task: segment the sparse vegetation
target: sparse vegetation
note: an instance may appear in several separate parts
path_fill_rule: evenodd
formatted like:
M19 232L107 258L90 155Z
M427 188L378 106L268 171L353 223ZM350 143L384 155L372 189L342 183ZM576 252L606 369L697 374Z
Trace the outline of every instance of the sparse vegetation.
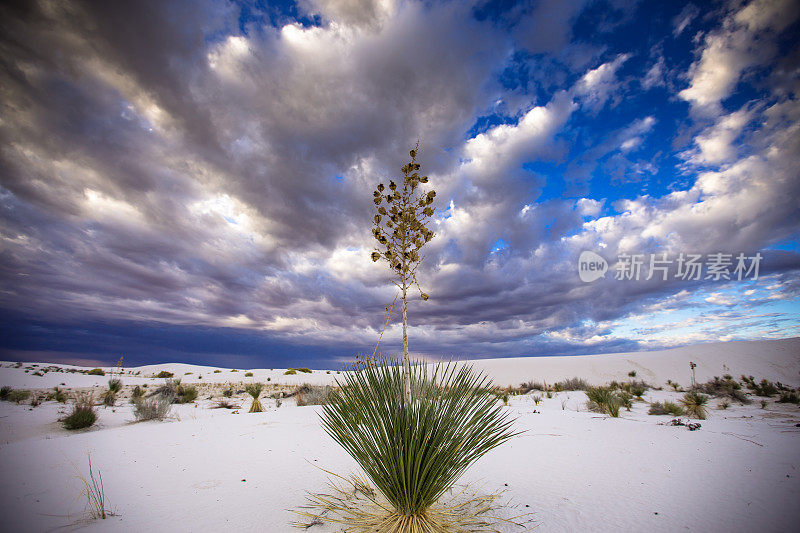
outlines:
M144 390L138 385L136 385L133 389L131 395L131 403L135 403L136 401L144 396Z
M163 370L162 370L154 377L159 378L172 378L174 375L174 373Z
M93 398L91 394L81 393L75 395L75 401L72 407L71 413L61 420L64 428L68 430L74 430L86 428L91 426L97 421L97 416L93 404Z
M690 391L685 393L681 401L686 411L687 416L688 416L702 420L706 419L706 412L705 405L707 404L709 397L696 391Z
M534 395L532 398L536 406L537 404L537 407L542 400L542 396L540 395Z
M671 401L657 402L652 403L648 411L648 414L653 415L662 415L681 416L685 414L685 410L679 405Z
M232 388L225 388L222 393L224 397L229 398L230 398L233 396L234 392Z
M623 399L618 396L610 387L589 387L586 391L587 399L587 408L592 411L603 413L607 414L612 417L619 417L619 410L623 403Z
M53 391L48 393L45 397L46 401L55 401L59 403L66 403L68 399L68 396L66 392L58 387L54 387Z
M287 369L284 373L284 375L293 375L297 374L297 371L294 369Z
M23 389L12 389L7 395L6 399L10 402L14 402L18 404L22 403L26 400L31 396L31 392L27 390Z
M635 370L630 370L632 371L628 372L628 376L632 378L636 377L637 374Z
M252 413L263 412L263 407L259 399L263 386L261 383L253 383L246 385L245 390L253 399L249 412Z
M554 387L555 392L565 391L574 391L581 390L586 391L589 387L588 383L584 379L576 377L566 379L557 383L558 388Z
M780 403L785 403L800 404L800 395L795 392L781 392L780 397L778 401Z
M726 398L731 400L735 400L742 404L750 404L751 402L746 393L741 389L741 385L737 382L729 375L725 375L723 378L715 377L711 380L703 384L698 384L694 389L698 391L717 398Z
M13 389L9 386L2 386L0 389L0 400L7 400L9 395Z
M87 375L92 375L105 376L105 372L100 368L95 368L89 371L88 370Z
M245 377L253 377L254 374L251 372L246 372L245 375Z
M295 369L299 372L306 373L312 373L312 369L311 371L310 369L303 367L299 368L297 368Z

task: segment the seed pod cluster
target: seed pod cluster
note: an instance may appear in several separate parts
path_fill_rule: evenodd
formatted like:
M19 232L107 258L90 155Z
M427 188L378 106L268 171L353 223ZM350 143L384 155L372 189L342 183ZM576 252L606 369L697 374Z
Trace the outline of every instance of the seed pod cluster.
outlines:
M420 185L428 183L428 177L419 175L420 164L416 162L417 150L413 149L409 153L411 160L400 169L403 175L402 183L390 181L387 186L380 182L372 195L377 211L373 219L373 234L379 245L371 255L371 259L376 262L384 258L399 278L398 287L407 288L414 284L418 285L415 274L416 268L421 261L420 249L434 237L434 232L427 226L435 213L434 200L437 192L431 190L424 192L420 190ZM421 299L427 300L429 296L420 290Z

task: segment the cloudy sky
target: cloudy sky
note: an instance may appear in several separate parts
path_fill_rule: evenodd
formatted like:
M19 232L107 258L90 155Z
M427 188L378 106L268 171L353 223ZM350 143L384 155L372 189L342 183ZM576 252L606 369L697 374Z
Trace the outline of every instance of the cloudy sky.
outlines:
M688 2L541 0L537 2L316 0L292 2L70 2L38 0L0 7L0 358L113 362L123 354L130 365L170 360L247 367L333 365L372 350L396 292L385 264L371 262L372 188L398 175L411 147L420 139L420 162L437 194L436 236L426 247L419 278L430 299L409 301L411 351L422 357L485 357L630 351L721 340L780 338L800 335L800 4L791 0ZM579 277L578 257L590 250L609 263L604 277L587 283ZM700 279L679 275L679 256L700 255ZM383 351L397 352L401 329L395 320L384 336ZM626 269L628 256L643 262L639 280ZM712 275L713 254L732 254L717 263L726 275ZM736 272L738 254L760 271Z

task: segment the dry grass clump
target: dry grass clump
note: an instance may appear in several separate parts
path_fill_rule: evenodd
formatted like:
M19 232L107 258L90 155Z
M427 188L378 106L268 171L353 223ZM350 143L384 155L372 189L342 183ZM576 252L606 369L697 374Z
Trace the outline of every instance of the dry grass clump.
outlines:
M575 391L579 390L586 391L589 387L588 383L584 379L576 377L563 380L554 384L553 389L558 392L563 391Z
M136 421L157 420L164 420L169 414L173 401L173 397L169 395L160 394L156 394L148 397L140 397L134 400L134 414Z
M97 421L97 416L93 404L93 395L85 393L77 393L75 396L75 401L69 414L61 420L63 427L68 430L74 430L86 428L91 426Z
M707 404L709 397L694 391L686 392L681 400L680 400L684 407L688 416L702 420L706 419L706 412L705 405Z
M685 410L679 405L673 402L669 401L660 402L656 401L651 404L647 414L654 415L662 415L681 416L685 414Z
M304 386L301 391L296 394L296 406L323 405L328 402L328 398L333 388L327 385L325 386Z
M263 384L259 383L252 383L245 386L245 391L253 398L250 410L248 411L251 413L263 412L263 407L259 399L260 394L263 389Z
M235 409L239 409L241 406L237 404L230 400L224 398L216 402L212 409L228 409L230 410Z
M346 478L332 474L337 480L329 482L330 492L323 494L313 494L309 496L310 504L293 512L307 519L292 524L301 529L308 529L316 525L323 525L327 521L339 524L349 533L368 533L383 532L406 533L499 533L515 530L530 531L531 513L512 516L510 510L501 499L502 494L483 494L469 486L453 487L438 501L431 506L423 517L417 518L400 515L392 510L391 503L378 491L373 488L368 480L353 476Z
M30 390L18 389L12 389L8 387L4 398L5 400L19 404L30 398L31 394Z
M87 507L90 517L94 519L104 519L115 514L108 509L101 475L99 469L96 478L92 469L91 458L89 455L89 479L78 472L78 477L83 484L84 488L81 494L86 496L87 500Z

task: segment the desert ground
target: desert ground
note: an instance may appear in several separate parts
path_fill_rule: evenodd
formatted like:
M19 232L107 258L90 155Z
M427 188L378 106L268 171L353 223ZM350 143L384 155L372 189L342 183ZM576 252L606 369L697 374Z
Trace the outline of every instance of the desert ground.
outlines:
M661 351L562 357L513 358L471 361L500 387L509 387L507 411L517 418L515 428L522 433L479 460L459 482L486 493L500 493L509 516L525 515L536 531L795 531L800 518L800 407L779 401L779 395L761 397L743 387L752 403L710 397L707 416L697 431L668 424L675 416L647 414L653 401L679 401L684 394L674 389L690 387L690 361L696 363L695 378L698 384L728 374L739 381L741 374L780 383L786 390L800 386L800 338L769 341L715 343ZM343 475L357 472L356 463L325 434L319 422L320 405L297 406L303 385L320 386L334 384L341 369L315 369L286 376L286 369L236 369L169 363L122 369L123 388L114 407L97 406L98 422L87 430L67 431L58 420L70 410L70 404L44 399L35 407L29 401L0 401L0 467L2 474L3 531L291 531L308 492L325 491L330 472ZM29 390L32 398L43 397L56 386L68 393L92 390L99 399L114 367L103 368L105 376L86 374L91 369L61 364L1 362L0 386ZM166 381L155 376L165 370L198 390L197 400L173 406L167 419L137 422L129 399L135 386L151 391ZM581 390L553 390L560 380L578 377L593 385L640 380L652 386L616 418L587 409L587 395ZM114 514L103 520L89 518L79 475L88 476L88 456L101 474L107 506ZM260 397L265 412L249 413L251 399L243 388L253 381L266 385ZM524 390L516 387L526 381L542 382L544 390ZM333 525L319 525L308 531L339 531ZM214 408L224 399L233 408Z

